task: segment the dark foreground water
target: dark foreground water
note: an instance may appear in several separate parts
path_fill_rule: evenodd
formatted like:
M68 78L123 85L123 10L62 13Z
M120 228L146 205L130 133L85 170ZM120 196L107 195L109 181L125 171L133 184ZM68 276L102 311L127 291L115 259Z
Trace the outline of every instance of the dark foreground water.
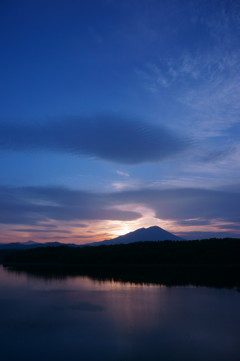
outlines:
M148 285L107 280L101 281L81 276L43 278L24 273L9 271L1 267L0 272L0 361L70 361L74 360L93 361L97 360L112 361L117 360L130 361L162 361L189 360L220 361L240 361L240 293L233 289L181 286L169 287L158 285Z

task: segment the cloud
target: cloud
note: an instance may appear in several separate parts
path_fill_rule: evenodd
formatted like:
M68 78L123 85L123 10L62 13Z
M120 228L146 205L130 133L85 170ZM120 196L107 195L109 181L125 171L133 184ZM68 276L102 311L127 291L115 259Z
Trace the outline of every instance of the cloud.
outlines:
M75 223L77 224L72 224L73 227L78 228L84 228L88 227L88 225L86 224Z
M144 216L144 212L136 211L137 207L145 207L152 210L155 214L155 217L164 220L172 220L183 226L201 226L206 227L214 223L220 225L228 222L228 229L233 229L240 224L240 193L236 191L214 190L209 190L197 188L154 189L144 188L136 190L121 191L108 193L95 193L87 191L73 190L57 187L32 187L18 188L0 187L0 223L5 224L21 224L27 226L36 225L40 226L45 221L54 220L58 221L95 220L108 220L131 221L136 220Z
M239 63L240 51L235 49L231 51L225 48L219 48L214 47L211 51L194 54L190 52L186 52L178 59L164 59L160 62L156 64L146 64L145 68L138 72L141 77L146 89L155 93L162 94L163 89L168 88L175 106L183 105L185 110L185 115L183 119L183 125L190 131L197 132L199 136L207 137L222 136L226 130L231 128L234 124L238 123L240 110L239 100L240 90L240 70Z
M235 222L240 222L239 212L240 213L240 192L232 192L192 188L180 188L178 189L166 189L162 190L156 189L144 189L133 191L120 192L114 196L115 202L126 203L133 203L142 204L154 210L157 217L161 219L173 219L171 220L200 218L209 219L220 219Z
M71 232L67 230L56 230L42 229L30 228L24 229L18 228L20 229L11 229L11 231L18 232L29 232L34 233L32 232L37 233L63 233L70 234Z
M183 47L177 56L163 56L155 62L147 63L137 71L145 88L161 97L168 93L173 107L179 109L177 116L182 125L186 127L188 131L201 137L213 137L226 136L226 132L239 122L240 106L239 100L240 92L239 38L240 34L239 19L239 2L229 1L209 1L205 3L201 1L195 1L193 5L194 9L194 18L191 22L192 29L196 36L194 46ZM199 35L195 30L198 29Z
M239 230L240 233L240 224L236 225L231 223L232 224L227 224L219 225L218 227L225 230L230 230L228 229L233 230Z
M123 117L100 116L89 118L74 118L55 121L45 123L25 124L7 123L1 122L0 127L0 151L22 151L26 152L41 151L55 151L67 153L74 155L95 157L107 161L125 164L136 164L150 162L157 162L167 158L175 157L178 154L190 146L190 141L162 126L151 124L138 119L130 119Z
M117 170L116 173L117 174L124 177L129 177L130 176L129 173L123 171Z
M195 232L178 232L178 235L182 237L183 238L190 240L195 240L213 238L239 238L240 234L236 234L231 232L205 232L197 231Z
M141 214L133 211L126 211L115 208L113 202L108 202L108 198L104 194L100 194L83 191L75 191L58 187L28 187L22 188L0 187L0 223L5 224L42 225L42 222L47 222L50 220L71 221L78 220L133 220L141 217Z
M180 220L178 221L178 225L185 226L202 226L209 225L211 224L211 220L204 219L200 218L196 218L192 219L186 219Z

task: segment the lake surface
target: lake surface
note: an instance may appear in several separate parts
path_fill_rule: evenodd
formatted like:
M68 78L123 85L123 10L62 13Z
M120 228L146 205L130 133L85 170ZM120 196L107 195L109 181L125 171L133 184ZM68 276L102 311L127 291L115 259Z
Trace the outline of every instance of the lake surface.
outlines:
M0 361L46 361L50 360L67 361L77 360L90 361L100 360L111 361L154 361L197 360L240 361L240 293L233 289L228 289L186 286L168 287L159 285L126 283L113 281L98 281L87 277L79 276L43 278L7 270L0 266Z

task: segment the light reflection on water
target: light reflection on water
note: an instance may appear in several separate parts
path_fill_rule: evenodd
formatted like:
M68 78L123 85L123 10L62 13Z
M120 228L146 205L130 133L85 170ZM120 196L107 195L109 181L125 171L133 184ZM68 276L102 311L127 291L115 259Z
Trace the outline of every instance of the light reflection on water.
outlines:
M0 268L0 338L1 342L0 357L1 361L42 360L82 360L87 361L104 360L108 361L117 360L131 361L140 360L201 360L236 361L240 359L239 342L240 326L239 293L233 290L217 289L201 287L168 287L156 285L141 285L111 281L98 281L78 276L59 279L43 279L13 272Z

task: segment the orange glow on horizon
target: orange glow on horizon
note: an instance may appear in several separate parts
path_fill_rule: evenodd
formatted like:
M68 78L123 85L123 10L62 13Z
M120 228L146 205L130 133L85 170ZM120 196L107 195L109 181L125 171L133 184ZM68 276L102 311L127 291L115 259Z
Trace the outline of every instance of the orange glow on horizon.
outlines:
M204 226L195 224L183 225L179 222L172 220L162 220L155 218L153 211L144 207L138 207L128 205L128 210L134 210L142 213L142 217L132 221L117 221L111 220L89 221L79 223L73 222L54 221L50 220L49 221L36 226L2 225L0 243L24 242L31 241L42 243L51 242L55 242L80 244L84 244L101 241L114 238L136 230L143 227L147 228L151 226L158 226L172 233L182 235L183 239L188 232L230 232L238 237L237 230L235 232L231 228L231 223L222 222L221 220L214 220L209 224ZM186 221L197 221L197 219L190 219Z

